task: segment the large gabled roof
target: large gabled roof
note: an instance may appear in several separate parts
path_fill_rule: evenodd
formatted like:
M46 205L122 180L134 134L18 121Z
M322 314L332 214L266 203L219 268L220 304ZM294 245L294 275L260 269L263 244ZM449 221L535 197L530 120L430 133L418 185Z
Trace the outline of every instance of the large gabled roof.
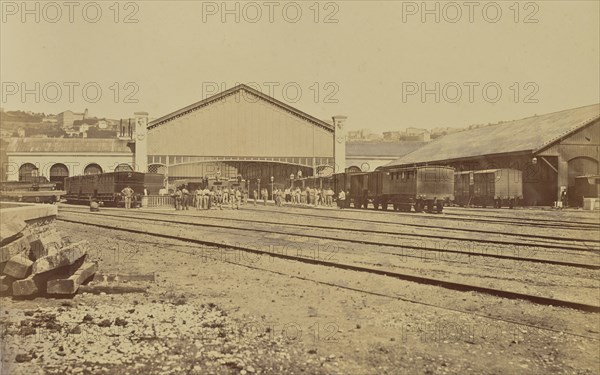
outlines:
M513 121L450 134L439 138L420 148L388 164L390 166L438 162L489 155L522 152L530 152L534 153L549 146L559 140L600 118L600 103L588 106L581 107Z
M46 153L132 153L132 151L128 146L127 140L111 139L81 138L14 138L9 140L7 148L7 153L33 153L37 152Z
M290 113L314 124L332 132L334 131L333 125L327 122L318 119L306 113L284 103L244 84L240 84L232 88L190 105L154 120L148 124L148 130L166 123L179 117L199 109L217 101L222 100L227 97L235 94L243 90L248 92Z

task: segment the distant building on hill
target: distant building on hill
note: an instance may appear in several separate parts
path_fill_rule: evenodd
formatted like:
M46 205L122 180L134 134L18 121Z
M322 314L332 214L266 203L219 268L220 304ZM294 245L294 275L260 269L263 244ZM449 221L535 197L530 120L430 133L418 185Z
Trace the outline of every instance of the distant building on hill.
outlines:
M82 121L88 117L88 109L85 109L84 113L76 113L69 110L62 112L57 115L57 122L63 129L67 129L71 128L76 120Z
M359 129L361 130L348 131L347 136L347 142L374 141L381 140L382 136L376 133L375 133L368 129Z
M383 140L389 142L410 141L427 142L431 140L431 133L427 130L418 128L410 127L403 131L389 131L383 133Z

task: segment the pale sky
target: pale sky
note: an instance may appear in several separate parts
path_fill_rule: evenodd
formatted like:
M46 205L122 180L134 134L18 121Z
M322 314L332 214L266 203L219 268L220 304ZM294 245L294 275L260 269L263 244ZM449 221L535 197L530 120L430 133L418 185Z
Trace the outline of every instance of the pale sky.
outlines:
M254 83L254 87L320 119L329 119L335 115L348 115L348 129L369 128L376 132L412 127L462 126L521 118L600 102L600 9L598 1L557 1L519 2L509 1L464 3L428 2L429 10L439 7L439 24L433 14L423 14L421 2L371 1L227 2L232 14L225 14L220 1L138 1L126 2L100 1L96 3L74 2L73 9L58 1L58 9L43 2L27 2L31 14L24 13L20 2L2 1L0 77L2 82L2 107L6 110L30 110L36 112L56 113L69 109L80 112L88 108L91 115L118 119L131 116L135 111L147 111L154 119L203 99L217 87L227 89L239 82ZM38 103L34 94L21 95L23 87L40 94ZM424 86L432 92L423 99L419 92ZM436 81L439 85L440 103L435 102ZM126 103L127 93L138 103ZM82 87L87 84L88 96L83 96ZM69 97L69 84L73 90L72 104ZM127 16L136 23L123 23ZM103 96L95 98L98 86ZM457 87L463 95L457 98Z

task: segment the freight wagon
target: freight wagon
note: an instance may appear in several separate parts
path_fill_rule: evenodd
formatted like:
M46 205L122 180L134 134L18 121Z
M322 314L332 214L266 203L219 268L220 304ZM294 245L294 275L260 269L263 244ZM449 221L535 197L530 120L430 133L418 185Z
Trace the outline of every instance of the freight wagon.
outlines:
M298 180L294 182L295 186L311 186L327 188L331 186L337 195L342 189L347 192L347 199L354 208L367 208L372 204L375 209L387 210L391 204L394 210L406 212L421 212L425 211L432 212L441 212L445 204L451 202L454 198L454 168L439 166L426 166L422 167L383 167L371 172L349 172L336 174L331 177L323 178Z
M66 192L60 190L56 190L56 183L49 181L45 176L33 176L21 181L6 181L0 183L0 200L5 201L12 201L36 203L54 203L59 201L61 196Z
M522 203L523 195L523 188L522 171L513 169L489 169L484 170L457 172L455 175L455 197L454 204L462 206L475 206L484 207L491 206L499 208L504 206L513 207Z
M90 175L73 176L65 179L66 200L70 203L83 204L89 204L92 199L105 206L124 206L124 201L121 192L128 185L134 192L132 207L139 206L141 202L141 198L144 194L144 188L146 188L148 195L159 195L159 190L163 187L164 177L162 174L143 173L139 172L124 171L122 172L114 172Z
M396 167L379 169L375 173L378 180L372 181L370 175L367 184L370 193L373 189L376 193L372 199L374 205L377 210L380 205L385 211L390 203L395 210L409 212L414 209L415 212L441 212L445 204L453 199L454 189L454 168L442 166L423 166L421 167Z

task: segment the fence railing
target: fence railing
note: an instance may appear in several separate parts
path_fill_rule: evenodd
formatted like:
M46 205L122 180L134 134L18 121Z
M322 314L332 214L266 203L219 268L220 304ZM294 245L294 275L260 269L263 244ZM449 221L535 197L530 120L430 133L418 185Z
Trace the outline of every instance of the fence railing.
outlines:
M174 197L170 196L155 196L151 195L142 197L141 206L145 208L153 208L174 207L175 202Z

